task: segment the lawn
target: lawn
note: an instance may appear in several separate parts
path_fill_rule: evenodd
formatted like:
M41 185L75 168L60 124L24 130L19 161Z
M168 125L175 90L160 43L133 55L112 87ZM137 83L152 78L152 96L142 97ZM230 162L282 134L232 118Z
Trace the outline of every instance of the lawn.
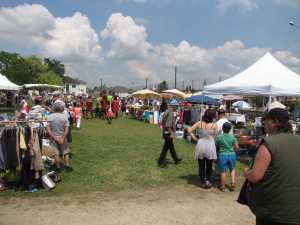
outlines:
M197 166L194 158L194 145L184 140L175 140L175 148L179 156L183 158L183 162L178 165L174 165L168 152L169 163L167 168L158 168L156 162L162 148L163 142L161 135L161 131L157 126L134 120L122 118L114 121L111 125L101 120L83 120L81 130L73 130L73 142L71 146L72 153L72 164L74 171L70 173L62 173L62 180L52 192L40 191L35 195L53 195L70 193L75 194L99 191L107 192L124 190L124 189L147 188L152 187L183 184L197 180ZM24 196L23 192L15 192L11 190L0 193L0 196Z

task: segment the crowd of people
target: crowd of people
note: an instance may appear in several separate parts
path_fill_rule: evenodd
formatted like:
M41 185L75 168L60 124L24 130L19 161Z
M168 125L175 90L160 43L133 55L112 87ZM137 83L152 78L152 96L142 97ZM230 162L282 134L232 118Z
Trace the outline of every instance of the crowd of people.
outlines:
M76 122L76 127L80 129L80 122L82 117L86 119L97 118L101 119L105 119L110 125L113 118L118 118L120 109L122 109L122 112L126 110L126 101L121 101L119 97L118 96L114 96L110 99L109 99L107 94L105 93L101 93L100 92L99 97L93 99L92 96L88 96L87 98L83 98L81 95L69 108L70 112L74 122Z
M300 136L292 133L288 113L285 109L275 108L264 113L262 120L264 132L256 142L256 153L253 158L253 162L250 168L245 168L244 173L246 180L239 198L241 197L243 204L248 205L257 218L257 225L265 225L300 224L300 194L300 178L297 174L300 168L299 154ZM201 187L208 189L212 187L212 173L219 175L219 190L225 193L226 187L231 191L236 191L236 176L237 154L239 147L238 141L233 131L234 125L226 118L225 110L221 108L217 109L207 108L201 119L193 124L187 129L187 133L196 144L194 157L198 165L198 171ZM106 93L100 93L98 98L94 99L90 96L86 98L80 97L68 99L55 92L49 102L42 103L41 99L36 99L34 110L37 105L43 107L47 115L47 132L54 160L54 165L57 172L62 170L61 165L67 173L73 170L70 161L70 148L72 123L80 129L81 119L97 118L105 120L110 124L113 118L118 118L119 112L126 113L128 109L127 101L114 96L109 99ZM160 122L164 144L157 163L159 167L163 168L167 167L166 155L169 149L175 164L180 164L184 159L177 154L174 143L176 128L176 110L179 102L172 101L160 103L162 115ZM26 117L31 111L25 98L21 98L20 105L21 116ZM230 184L226 185L226 178L228 171L230 175Z
M201 120L195 123L195 124L188 128L188 134L191 136L192 140L196 142L195 153L195 158L198 162L199 167L198 172L200 178L201 186L205 188L208 188L212 187L211 181L211 177L213 170L213 165L214 161L217 161L217 170L220 174L221 183L220 188L221 191L225 191L226 172L230 170L231 176L231 182L230 189L231 191L235 190L236 182L235 168L237 159L235 151L239 148L236 137L232 133L232 125L225 117L225 112L222 108L217 112L213 109L207 109L204 114ZM163 114L161 122L164 142L163 148L158 161L158 166L163 168L167 167L166 158L167 151L170 150L171 155L175 163L176 164L180 163L183 159L178 157L174 147L173 141L175 136L176 124L174 113L176 110L177 104L170 103L167 110ZM218 120L216 120L218 116Z
M120 109L125 113L127 106L127 101L121 100L118 96L114 96L109 100L107 93L100 93L98 98L78 96L72 96L71 98L56 91L52 93L50 98L46 99L42 97L33 96L33 101L31 108L28 102L28 96L20 96L19 114L18 118L27 120L37 113L41 115L40 119L46 122L47 126L46 127L47 136L49 140L49 147L47 153L50 157L54 158L54 164L56 173L62 171L61 165L63 160L64 164L63 169L68 172L73 171L73 169L70 163L70 144L72 141L72 136L71 131L73 126L80 130L82 119L99 118L107 121L108 124L111 124L113 118L118 118Z
M300 168L299 152L300 142L300 136L292 133L292 128L289 122L289 115L287 110L279 108L275 108L263 114L262 121L264 128L264 135L257 140L257 152L254 157L253 162L250 168L246 167L244 170L244 176L246 180L241 191L238 202L248 205L255 215L257 225L279 225L300 224L300 177L297 173ZM224 192L226 188L226 174L230 171L231 178L231 182L228 186L230 191L236 190L236 170L237 156L236 152L239 148L238 142L233 133L233 124L228 121L225 117L225 112L222 108L217 111L213 109L207 109L199 122L188 128L188 132L192 139L196 142L195 153L195 158L198 162L201 187L208 188L212 187L211 178L214 163L215 165L215 171L220 177L219 189ZM158 166L162 167L166 167L166 154L169 149L174 162L177 164L183 160L177 156L173 142L175 135L175 119L174 115L177 105L174 105L170 102L162 118L164 146L158 161Z

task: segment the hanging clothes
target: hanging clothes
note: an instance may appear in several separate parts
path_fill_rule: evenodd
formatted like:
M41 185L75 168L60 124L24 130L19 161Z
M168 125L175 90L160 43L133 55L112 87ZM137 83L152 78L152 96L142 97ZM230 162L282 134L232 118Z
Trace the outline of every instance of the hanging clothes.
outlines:
M32 143L30 147L31 147L31 158L32 156L31 165L31 169L35 170L36 172L44 169L44 166L42 158L41 150L40 145L40 141L38 133L35 129L32 134L32 138L31 141Z
M5 170L6 166L6 156L4 150L2 146L2 142L4 135L3 136L4 132L4 128L0 128L0 170Z
M20 164L18 155L17 150L17 127L5 127L3 132L1 136L1 147L4 158L4 162L5 166L4 166L6 170L11 170L15 171L17 167Z
M20 148L21 152L21 167L20 178L18 184L18 186L27 189L32 185L35 183L35 171L31 169L31 157L29 149L30 142L31 136L31 128L27 126L27 127L22 128L24 129L24 139L26 147L26 149ZM20 143L21 145L21 140Z

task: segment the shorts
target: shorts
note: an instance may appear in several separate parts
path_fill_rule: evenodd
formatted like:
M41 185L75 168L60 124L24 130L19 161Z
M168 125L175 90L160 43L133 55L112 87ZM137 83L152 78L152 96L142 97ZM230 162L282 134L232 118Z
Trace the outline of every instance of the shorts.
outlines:
M57 155L58 155L57 151L52 147L50 145L48 146L43 146L42 149L42 155L44 155L52 158L53 157Z
M221 154L219 155L218 160L218 166L219 172L227 172L229 169L230 171L233 170L236 166L237 158L235 153L233 152L234 153Z
M66 139L65 140L63 145L59 145L53 141L50 141L50 146L54 152L58 155L62 156L70 153L69 143L68 143Z

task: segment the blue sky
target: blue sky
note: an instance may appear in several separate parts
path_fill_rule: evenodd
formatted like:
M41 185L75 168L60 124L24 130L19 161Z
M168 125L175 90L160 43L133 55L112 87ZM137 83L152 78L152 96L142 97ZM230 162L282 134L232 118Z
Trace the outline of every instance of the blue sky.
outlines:
M300 0L268 0L264 1L252 0L60 0L38 1L0 0L0 22L5 25L0 27L0 50L12 51L22 54L33 54L58 58L67 65L67 74L87 81L90 86L99 85L99 79L103 78L108 85L142 85L147 77L152 84L166 79L171 84L174 65L178 66L179 83L184 80L186 84L194 80L195 86L200 88L205 78L210 83L232 76L241 71L266 53L270 51L282 62L296 72L300 73ZM287 23L292 19L299 27L292 27Z

